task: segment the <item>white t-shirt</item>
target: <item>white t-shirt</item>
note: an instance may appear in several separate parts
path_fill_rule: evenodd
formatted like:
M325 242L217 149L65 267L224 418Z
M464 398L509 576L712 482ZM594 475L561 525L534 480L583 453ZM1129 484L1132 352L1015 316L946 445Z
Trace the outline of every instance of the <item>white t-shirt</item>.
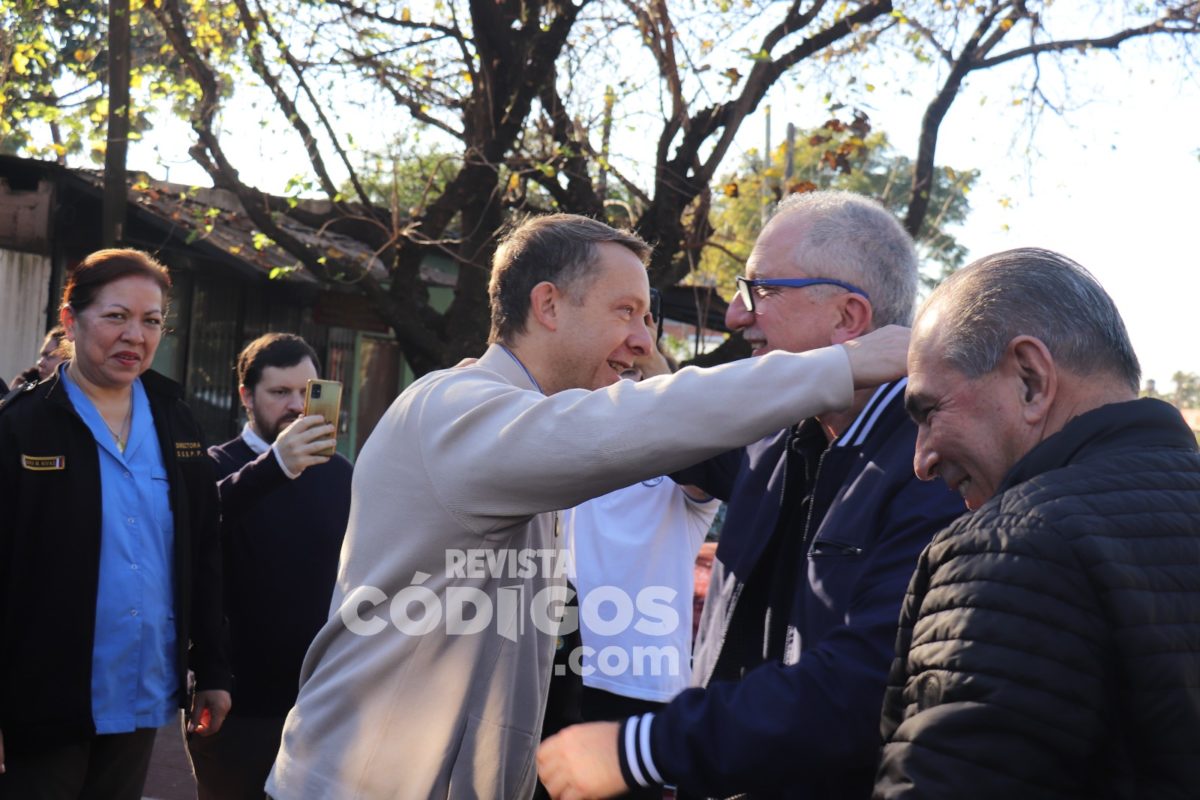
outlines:
M584 685L638 699L666 702L689 685L695 558L720 504L720 500L693 501L670 478L660 477L626 487L578 505L563 514L566 542L572 556L572 581L578 591L582 655L571 658L570 667L581 671Z

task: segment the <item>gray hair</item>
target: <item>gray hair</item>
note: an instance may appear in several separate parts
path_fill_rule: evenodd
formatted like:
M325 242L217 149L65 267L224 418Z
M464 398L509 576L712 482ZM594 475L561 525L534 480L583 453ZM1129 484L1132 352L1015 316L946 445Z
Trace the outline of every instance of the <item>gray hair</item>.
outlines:
M1023 334L1040 339L1057 362L1079 375L1106 373L1119 377L1136 393L1140 384L1140 366L1121 317L1111 298L1087 270L1062 254L1039 248L1018 248L983 257L950 276L934 291L921 310L921 316L936 305L942 313L940 320L945 346L945 358L970 378L994 371L1012 339Z
M795 265L816 277L838 278L859 286L868 293L876 328L890 324L911 325L916 298L918 279L917 255L912 239L892 214L879 203L865 196L843 191L817 191L788 195L779 204L770 222L781 221L786 214L802 213L809 228L794 257Z

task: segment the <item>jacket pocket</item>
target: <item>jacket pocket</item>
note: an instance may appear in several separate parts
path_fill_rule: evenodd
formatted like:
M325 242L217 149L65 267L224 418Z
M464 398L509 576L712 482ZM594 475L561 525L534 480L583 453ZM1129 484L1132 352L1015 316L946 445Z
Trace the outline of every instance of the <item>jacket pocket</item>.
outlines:
M534 758L538 741L531 734L468 715L459 751L451 770L448 797L452 800L478 799L483 800L506 800L531 796L535 787Z
M863 547L850 543L818 538L811 546L809 554L811 558L842 557L859 557L865 552Z

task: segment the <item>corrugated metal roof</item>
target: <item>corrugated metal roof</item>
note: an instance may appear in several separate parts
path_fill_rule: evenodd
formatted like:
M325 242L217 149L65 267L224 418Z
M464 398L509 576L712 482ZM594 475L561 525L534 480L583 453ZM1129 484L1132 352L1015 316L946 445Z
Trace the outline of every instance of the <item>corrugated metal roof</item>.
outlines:
M132 205L155 218L186 244L206 244L270 276L294 281L317 282L316 278L302 266L297 259L258 230L233 193L219 189L187 186L154 180L142 173L130 176L129 200ZM369 269L377 279L387 279L387 268L365 244L344 235L314 229L284 215L279 221L281 227L296 238L322 252ZM89 170L69 170L72 174L97 189L103 189L103 172Z
M258 230L234 194L225 190L179 184L156 180L144 173L130 172L129 184L130 213L166 233L183 245L196 248L200 254L224 261L248 276L263 275L294 282L319 283L318 279L303 267L297 259ZM369 270L376 279L387 280L387 267L364 242L338 233L314 228L286 215L280 215L279 223L288 233L317 250ZM98 199L102 194L104 178L101 170L68 168L54 162L0 155L0 178L10 171L64 178ZM453 269L446 269L446 257L426 259L421 268L421 279L432 285L455 286L456 279ZM299 209L318 214L329 210L329 201L303 199L296 202Z

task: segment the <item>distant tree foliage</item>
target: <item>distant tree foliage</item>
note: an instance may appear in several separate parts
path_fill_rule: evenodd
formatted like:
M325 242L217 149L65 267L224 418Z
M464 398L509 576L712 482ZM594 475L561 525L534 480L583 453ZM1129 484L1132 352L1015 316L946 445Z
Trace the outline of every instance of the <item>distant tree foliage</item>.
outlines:
M1172 377L1175 387L1174 391L1168 398L1176 407L1192 409L1200 408L1200 377L1196 373L1177 371Z
M792 143L792 171L787 172L788 146L786 141L773 148L768 164L757 150L744 157L738 171L721 178L719 195L714 199L711 217L714 230L699 267L692 276L697 280L715 284L725 297L732 294L735 276L744 273L744 264L761 229L763 219L786 194L824 189L848 190L876 198L902 219L906 216L912 160L893 152L885 133L874 132L866 115L855 111L848 122L834 116L818 129L797 130ZM931 284L963 264L967 252L949 230L964 221L969 213L968 194L980 171L942 167L935 171L930 211L916 237L927 283Z
M1139 396L1160 399L1170 403L1181 409L1200 409L1200 376L1192 372L1178 371L1173 374L1172 379L1175 389L1161 392L1153 379L1146 379Z
M0 0L0 153L19 154L67 163L69 157L82 157L94 164L103 164L108 107L107 88L107 4L86 0ZM131 39L131 139L139 139L153 124L152 114L166 110L186 118L200 88L184 74L182 66L152 14L134 0L130 17ZM235 16L214 3L191 0L180 9L212 58L234 61L237 57L240 29Z

